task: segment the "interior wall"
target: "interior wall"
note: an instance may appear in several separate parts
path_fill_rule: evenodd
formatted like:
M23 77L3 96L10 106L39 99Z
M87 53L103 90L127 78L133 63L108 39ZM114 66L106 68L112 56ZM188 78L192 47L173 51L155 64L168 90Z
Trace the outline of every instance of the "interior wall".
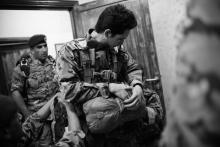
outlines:
M0 10L0 38L15 37L29 37L35 34L45 34L47 37L48 48L49 50L49 54L55 57L56 54L55 49L55 44L57 43L61 43L69 41L73 39L73 36L71 24L70 15L68 11L62 10L57 11L53 10Z
M79 4L79 5L91 2L95 1L97 0L78 0Z
M165 100L165 104L167 109L169 109L170 98L172 94L174 79L175 81L175 68L176 50L176 46L178 38L178 26L180 25L180 21L186 16L185 9L185 5L187 1L188 0L147 0L149 1L149 5L152 24L155 41L158 58L159 66L162 78L162 82Z

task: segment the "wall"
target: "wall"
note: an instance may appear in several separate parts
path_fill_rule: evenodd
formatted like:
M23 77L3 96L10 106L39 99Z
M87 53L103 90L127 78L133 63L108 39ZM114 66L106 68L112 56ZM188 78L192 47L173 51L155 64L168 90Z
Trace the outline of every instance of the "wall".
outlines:
M158 58L159 66L162 77L162 81L166 107L169 108L169 103L171 95L172 95L173 83L175 79L175 65L176 51L177 35L178 35L177 31L177 27L182 19L185 17L185 6L186 0L147 0L149 1L149 5L151 18L156 46Z
M73 39L72 27L71 26L70 15L68 11L60 10L61 11L48 10L50 11L44 10L0 10L0 38L11 37L29 37L33 35L34 34L45 34L47 37L48 46L49 50L49 54L55 57L56 53L55 52L55 43L60 43L69 41Z
M79 4L79 5L92 2L97 0L78 0Z

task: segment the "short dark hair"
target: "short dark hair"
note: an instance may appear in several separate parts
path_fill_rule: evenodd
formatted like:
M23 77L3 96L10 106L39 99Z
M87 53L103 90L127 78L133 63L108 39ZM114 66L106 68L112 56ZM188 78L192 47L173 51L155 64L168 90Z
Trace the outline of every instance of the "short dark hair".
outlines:
M133 29L133 28L137 26L137 21L132 11L129 10L124 6L120 4L116 4L118 5L115 5L108 7L101 13L95 26L95 29L97 33L101 33L105 31L106 29L110 29L113 35L118 34L122 34L127 30Z

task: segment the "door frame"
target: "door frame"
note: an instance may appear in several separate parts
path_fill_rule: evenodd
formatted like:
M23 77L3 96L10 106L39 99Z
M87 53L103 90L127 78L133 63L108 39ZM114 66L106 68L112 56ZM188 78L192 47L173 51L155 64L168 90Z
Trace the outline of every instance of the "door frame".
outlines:
M28 43L29 37L9 37L5 38L0 38L0 54L1 56L5 54L14 50L16 48L13 46L19 46L19 47L23 46L28 46ZM10 93L10 76L8 76L10 72L9 71L10 68L7 67L11 67L9 63L7 62L3 62L3 60L4 59L0 58L0 67L2 67L2 70L0 73L1 78L2 82L0 86L0 93L5 95L9 95ZM4 71L6 70L6 72L2 72L2 71ZM7 65L3 64L6 63ZM10 66L7 66L8 65ZM3 83L5 84L2 84Z
M1 0L0 7L0 9L17 10L25 10L30 9L28 10L39 9L72 9L73 6L77 3L79 3L75 0L42 0L9 0Z
M0 47L3 46L14 45L18 45L27 44L29 39L29 37L8 37L6 38L0 38Z

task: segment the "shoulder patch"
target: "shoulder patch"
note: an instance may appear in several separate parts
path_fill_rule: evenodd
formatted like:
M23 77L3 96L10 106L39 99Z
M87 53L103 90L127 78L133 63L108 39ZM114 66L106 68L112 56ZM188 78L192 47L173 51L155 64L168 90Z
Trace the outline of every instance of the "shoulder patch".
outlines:
M20 70L24 72L26 76L29 76L30 72L30 63L29 58L27 58L23 57L22 59L21 57L20 64Z
M24 62L25 61L30 62L31 58L30 54L29 53L25 53L21 55L21 56L16 63L16 66L20 64L22 60Z

